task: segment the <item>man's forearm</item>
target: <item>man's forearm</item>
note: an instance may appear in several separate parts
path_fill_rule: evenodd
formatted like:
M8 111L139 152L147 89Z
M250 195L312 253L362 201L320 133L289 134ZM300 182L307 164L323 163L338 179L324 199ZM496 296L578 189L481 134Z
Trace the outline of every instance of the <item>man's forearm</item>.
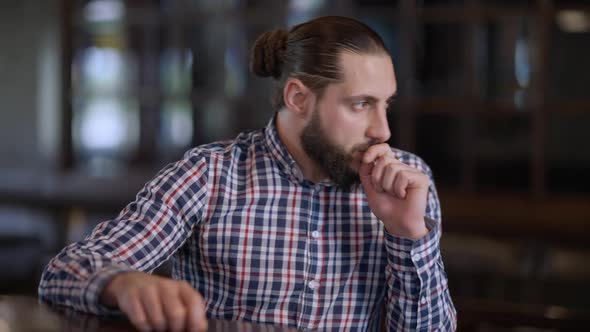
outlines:
M439 248L439 237L440 227L434 220L428 220L430 231L425 237L415 241L405 238L394 237L390 234L386 234L386 242L388 254L388 264L386 268L386 277L388 284L387 306L389 331L398 331L402 325L402 330L414 331L419 329L449 331L454 330L456 325L456 313L448 289Z

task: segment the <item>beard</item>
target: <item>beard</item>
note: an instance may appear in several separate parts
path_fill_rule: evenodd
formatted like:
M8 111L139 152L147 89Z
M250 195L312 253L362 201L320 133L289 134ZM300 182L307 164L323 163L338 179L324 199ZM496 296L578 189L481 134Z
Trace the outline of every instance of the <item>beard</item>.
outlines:
M377 143L371 142L364 144L360 144L354 147L348 152L341 146L333 142L321 125L318 108L316 104L312 118L302 131L300 137L302 147L311 159L318 164L329 177L335 185L345 191L349 191L357 187L360 183L360 178L357 171L350 167L354 160L353 153L356 151L363 152L367 150L369 146Z

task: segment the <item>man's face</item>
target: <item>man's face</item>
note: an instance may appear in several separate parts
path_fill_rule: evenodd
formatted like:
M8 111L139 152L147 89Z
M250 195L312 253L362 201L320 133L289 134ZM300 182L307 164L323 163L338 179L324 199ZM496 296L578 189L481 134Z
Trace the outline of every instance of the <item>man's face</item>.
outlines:
M313 105L313 114L300 136L302 147L309 157L317 163L336 185L346 190L359 183L358 171L360 167L362 156L369 146L387 141L391 137L386 115L387 106L397 89L395 77L391 60L388 55L362 55L345 52L340 57L344 78L342 82L327 86L321 99Z

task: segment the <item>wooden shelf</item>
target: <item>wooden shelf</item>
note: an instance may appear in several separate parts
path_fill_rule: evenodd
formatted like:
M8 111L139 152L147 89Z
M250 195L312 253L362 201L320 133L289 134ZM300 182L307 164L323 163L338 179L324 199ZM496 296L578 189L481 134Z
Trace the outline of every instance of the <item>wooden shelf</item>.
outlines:
M580 195L552 195L540 199L523 194L505 192L478 194L445 191L441 189L439 193L443 214L443 227L446 231L458 233L469 233L490 236L495 236L526 239L542 239L552 243L586 247L590 248L590 229L588 225L590 221L590 194Z

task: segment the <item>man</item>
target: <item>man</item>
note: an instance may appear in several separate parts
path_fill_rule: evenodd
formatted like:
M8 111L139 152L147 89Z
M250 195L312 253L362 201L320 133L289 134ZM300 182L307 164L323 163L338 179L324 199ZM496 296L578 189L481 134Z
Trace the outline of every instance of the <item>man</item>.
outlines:
M46 266L38 291L42 300L98 314L121 310L140 330L203 330L208 318L242 320L320 330L378 330L383 317L389 331L454 330L456 319L438 246L441 232L439 203L429 167L416 156L390 147L385 143L390 137L386 111L397 89L392 61L380 37L366 25L352 19L340 17L321 17L291 28L264 33L252 48L251 69L257 75L274 77L278 83L274 101L277 113L263 130L242 133L236 139L197 147L187 152L182 160L163 169L114 220L103 222L83 241L69 245ZM173 260L173 280L148 274L171 256Z

